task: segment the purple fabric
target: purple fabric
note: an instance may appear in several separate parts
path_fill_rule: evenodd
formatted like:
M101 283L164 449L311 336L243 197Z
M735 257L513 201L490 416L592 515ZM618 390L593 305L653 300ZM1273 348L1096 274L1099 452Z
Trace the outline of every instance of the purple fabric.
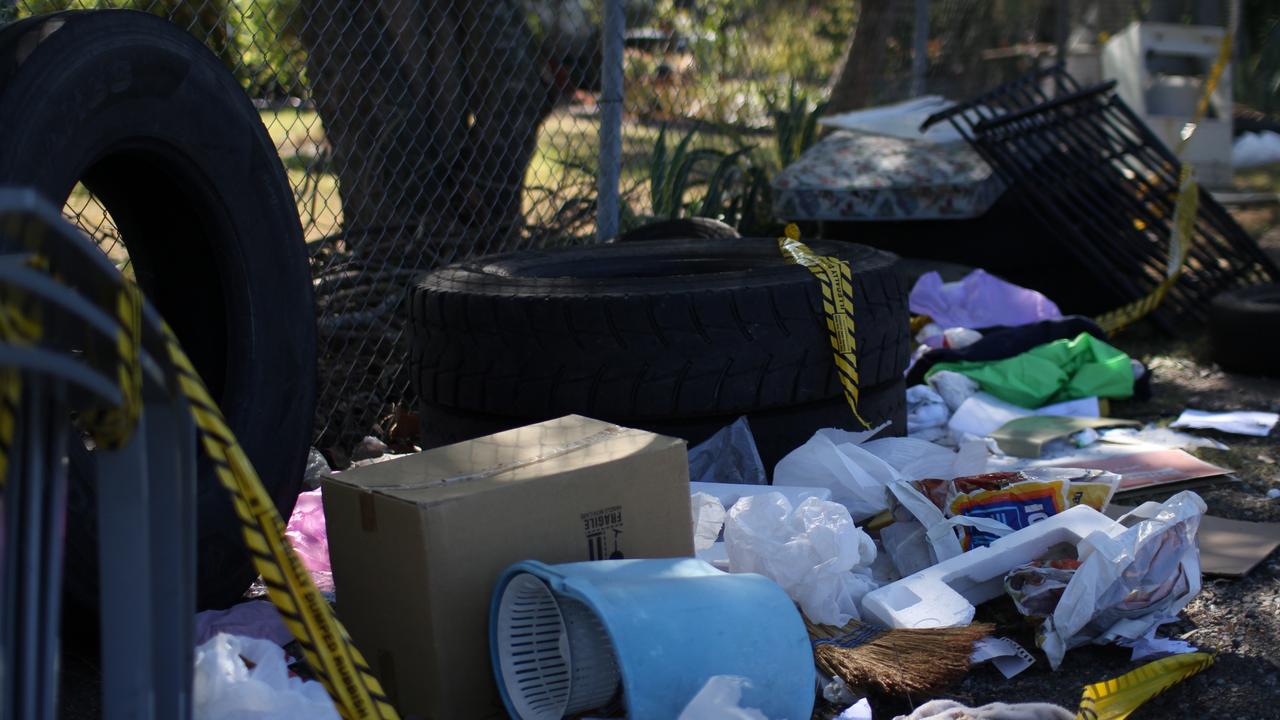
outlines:
M1061 318L1062 314L1056 305L1041 293L1009 283L978 269L958 282L944 284L938 272L929 272L920 277L909 296L909 306L912 313L927 315L942 328L960 327L976 329L997 326L1018 326L1049 319Z
M328 548L326 527L321 490L317 489L299 494L287 526L285 534L305 567L310 571L318 589L324 592L332 592L334 588Z
M235 605L225 610L198 612L195 617L195 646L199 646L220 633L225 633L271 641L282 646L292 641L293 636L280 617L275 607L270 602L263 600L253 600Z

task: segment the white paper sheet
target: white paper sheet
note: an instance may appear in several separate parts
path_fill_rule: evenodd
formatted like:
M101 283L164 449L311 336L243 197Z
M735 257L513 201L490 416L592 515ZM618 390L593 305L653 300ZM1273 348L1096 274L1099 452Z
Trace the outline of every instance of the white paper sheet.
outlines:
M1187 409L1180 416L1171 426L1204 429L1213 429L1230 433L1259 437L1267 436L1280 418L1278 414L1269 412L1249 411L1211 412Z

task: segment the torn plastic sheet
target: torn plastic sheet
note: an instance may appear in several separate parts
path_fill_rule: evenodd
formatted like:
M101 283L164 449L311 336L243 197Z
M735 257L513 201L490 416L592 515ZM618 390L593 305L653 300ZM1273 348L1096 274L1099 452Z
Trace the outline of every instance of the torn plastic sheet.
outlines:
M689 449L688 454L690 481L763 485L767 484L766 472L747 419L744 415L718 431L706 440Z

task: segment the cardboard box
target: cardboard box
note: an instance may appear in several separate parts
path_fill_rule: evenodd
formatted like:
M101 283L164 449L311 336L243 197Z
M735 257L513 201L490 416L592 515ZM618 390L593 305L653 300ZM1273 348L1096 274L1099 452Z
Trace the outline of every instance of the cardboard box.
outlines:
M693 555L686 447L684 441L575 416L571 416L344 472L323 483L324 506L340 617L402 714L415 714L429 720L506 717L492 677L488 641L488 617L492 586L501 571L516 561L530 558L553 563L625 557L637 559Z

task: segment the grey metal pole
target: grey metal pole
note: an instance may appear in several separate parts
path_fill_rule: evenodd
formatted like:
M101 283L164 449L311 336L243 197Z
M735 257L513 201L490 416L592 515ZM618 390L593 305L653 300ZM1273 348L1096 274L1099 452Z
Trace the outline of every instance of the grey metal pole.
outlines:
M927 58L929 25L928 10L928 0L915 0L915 5L911 94L913 98L925 94L926 79L928 64Z
M597 197L597 239L602 241L614 238L618 234L623 86L623 52L625 21L622 0L604 0L604 17L602 39L602 89L599 102L600 112L599 139L600 143Z

